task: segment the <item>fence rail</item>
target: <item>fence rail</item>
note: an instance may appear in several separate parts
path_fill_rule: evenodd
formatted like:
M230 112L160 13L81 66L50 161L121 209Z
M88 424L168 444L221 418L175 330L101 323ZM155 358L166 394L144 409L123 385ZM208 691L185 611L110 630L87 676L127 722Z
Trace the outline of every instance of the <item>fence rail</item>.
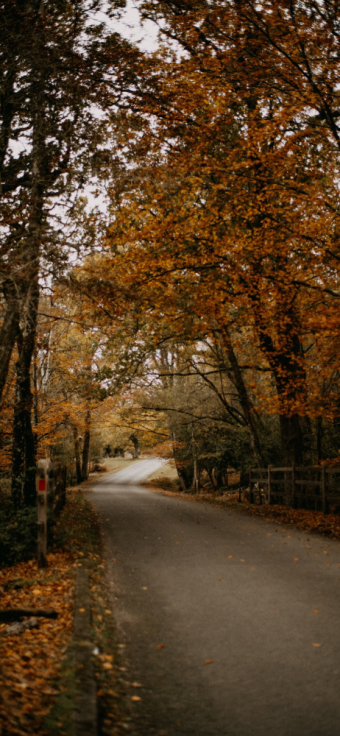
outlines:
M304 508L318 510L328 513L333 506L335 510L340 510L340 466L334 467L323 466L305 466L254 468L249 469L249 501L253 503L282 504L296 508Z

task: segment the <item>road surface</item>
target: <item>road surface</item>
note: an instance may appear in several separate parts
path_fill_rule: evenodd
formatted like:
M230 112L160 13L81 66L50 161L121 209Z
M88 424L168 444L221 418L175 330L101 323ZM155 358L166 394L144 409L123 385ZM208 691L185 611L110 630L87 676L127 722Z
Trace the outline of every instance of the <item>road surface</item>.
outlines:
M340 730L340 542L284 527L234 511L160 495L136 485L127 485L128 474L124 471L97 483L91 498L101 515L105 538L108 571L115 595L115 611L121 642L125 644L127 682L139 681L143 687L138 691L131 689L130 695L140 694L142 701L132 704L133 722L130 733L140 736L338 736ZM131 474L137 470L137 465L131 467Z
M133 484L141 482L155 471L162 467L165 461L159 458L152 458L150 459L138 460L127 467L115 473L109 475L102 479L100 486L102 488L108 486L120 484Z

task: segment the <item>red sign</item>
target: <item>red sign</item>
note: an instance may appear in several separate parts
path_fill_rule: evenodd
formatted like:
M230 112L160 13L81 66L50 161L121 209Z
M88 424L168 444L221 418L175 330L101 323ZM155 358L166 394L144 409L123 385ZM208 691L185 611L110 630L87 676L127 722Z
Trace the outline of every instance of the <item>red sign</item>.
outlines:
M39 483L38 490L41 491L45 491L46 489L46 483L45 479L39 479Z

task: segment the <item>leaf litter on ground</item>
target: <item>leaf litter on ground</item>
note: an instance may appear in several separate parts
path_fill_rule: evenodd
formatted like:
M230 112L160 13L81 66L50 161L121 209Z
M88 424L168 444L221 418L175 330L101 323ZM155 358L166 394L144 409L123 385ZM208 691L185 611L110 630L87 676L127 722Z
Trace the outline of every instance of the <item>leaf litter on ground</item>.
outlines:
M43 721L50 708L53 697L58 694L55 685L63 656L72 635L75 558L73 553L58 552L48 554L48 568L38 570L36 560L27 561L0 571L0 609L15 608L51 608L59 612L56 620L40 618L34 628L28 628L18 634L5 632L9 627L7 623L0 623L0 719L5 733L23 736L29 734L45 733Z

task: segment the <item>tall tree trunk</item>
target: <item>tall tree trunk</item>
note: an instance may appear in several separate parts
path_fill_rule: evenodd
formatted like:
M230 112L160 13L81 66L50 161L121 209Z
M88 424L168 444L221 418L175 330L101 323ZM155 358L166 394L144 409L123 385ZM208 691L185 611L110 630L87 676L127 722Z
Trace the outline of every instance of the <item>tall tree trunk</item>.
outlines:
M82 459L82 479L85 480L88 478L89 452L90 446L90 429L91 413L89 409L86 414L85 421L85 428L83 448Z
M39 297L39 281L40 249L43 215L45 142L45 127L44 68L42 62L44 49L38 24L34 47L34 62L30 92L32 124L32 165L29 218L24 252L22 262L20 293L23 307L19 325L20 337L18 341L19 357L16 367L17 375L16 397L14 411L14 424L15 428L13 444L12 487L13 497L18 498L18 483L23 482L23 492L25 503L31 505L35 503L35 444L31 418L33 399L31 389L31 364L35 346ZM18 446L19 441L23 447Z
M14 409L14 421L12 460L12 494L16 504L23 499L26 505L34 505L36 493L35 486L36 447L31 418L33 399L31 388L31 378L30 371L35 342L37 315L39 296L38 278L31 284L28 292L24 327L20 332L17 340L19 356L16 365L16 383Z
M0 332L0 401L3 392L7 377L11 357L13 349L17 336L19 324L19 307L16 286L12 280L8 279L3 283L3 291L6 302L6 308L2 326Z
M323 458L322 442L323 434L323 418L324 417L320 416L317 419L317 448L316 446L317 454L317 462L320 463Z
M279 402L280 427L281 435L281 444L285 466L303 465L305 452L304 430L311 434L310 423L303 407L307 394L304 361L297 329L297 320L292 307L287 306L285 310L285 318L277 339L279 347L275 346L272 337L267 332L265 319L262 314L256 313L258 331L261 348L272 370L275 381ZM301 414L291 408L301 404Z
M80 439L78 431L78 429L75 425L73 428L74 447L75 453L76 469L77 484L82 483L81 457L80 454Z

